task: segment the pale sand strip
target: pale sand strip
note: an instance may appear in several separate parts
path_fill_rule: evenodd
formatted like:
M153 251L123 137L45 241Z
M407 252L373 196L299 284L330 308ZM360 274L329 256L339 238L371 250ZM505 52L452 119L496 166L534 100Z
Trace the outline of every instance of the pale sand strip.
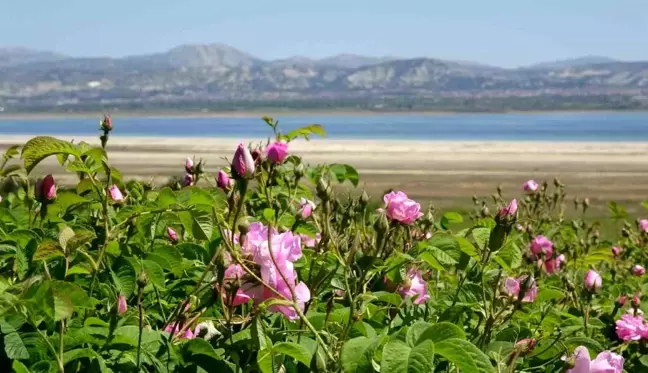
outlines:
M462 197L477 194L490 194L499 183L512 193L517 193L521 183L528 178L551 179L558 175L576 194L596 198L642 199L647 196L648 174L648 143L471 141L395 141L318 139L313 141L298 140L290 145L290 152L303 156L307 163L349 163L358 169L365 187L376 193L390 187L396 187L423 198ZM155 176L157 181L163 181L170 175L182 175L184 160L188 155L205 159L208 171L213 172L227 164L224 158L230 158L239 142L261 143L264 139L202 138L158 138L112 137L108 145L111 163L124 171L126 175L146 179ZM0 148L25 143L30 136L3 136L0 140ZM41 171L60 173L61 169L52 160L44 164ZM74 137L75 142L84 141L98 145L98 137ZM72 136L56 136L70 141Z

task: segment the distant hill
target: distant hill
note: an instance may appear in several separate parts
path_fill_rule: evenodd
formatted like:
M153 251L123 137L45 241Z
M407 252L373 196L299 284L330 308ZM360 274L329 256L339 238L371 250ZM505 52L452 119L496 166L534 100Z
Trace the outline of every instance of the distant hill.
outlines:
M648 107L648 62L621 62L602 57L586 57L540 64L525 68L509 69L482 65L478 63L427 58L372 57L349 54L344 54L318 60L299 56L278 60L266 61L225 44L181 45L163 53L116 58L72 58L51 52L33 51L20 48L0 49L0 106L7 111L37 107L45 108L116 107L131 108L162 107L210 107L219 102L275 102L279 105L302 105L298 102L320 101L325 105L370 104L379 107L390 100L406 107L444 105L450 99L454 105L489 109L510 98L525 100L530 108L547 109L560 102L560 108L580 108L593 101L604 107ZM541 97L558 97L547 102Z
M10 48L0 48L0 67L12 66L37 62L48 62L57 61L68 57L54 52L34 50L22 47L14 47Z
M620 62L616 60L608 57L600 56L583 56L585 57L580 57L562 60L552 61L539 63L528 66L525 68L548 69L569 68L574 67L578 67L590 65L605 64L617 62Z

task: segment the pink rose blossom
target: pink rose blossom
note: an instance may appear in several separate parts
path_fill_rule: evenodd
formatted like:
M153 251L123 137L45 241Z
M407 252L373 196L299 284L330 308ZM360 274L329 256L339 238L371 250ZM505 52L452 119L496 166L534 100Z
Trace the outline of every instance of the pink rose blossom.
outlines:
M612 254L614 257L618 257L621 253L623 250L622 248L618 247L612 247L611 250Z
M385 209L387 217L392 220L398 221L404 224L411 224L424 215L420 211L420 204L408 198L406 194L402 192L391 192L384 196Z
M589 270L586 274L584 281L585 288L591 292L598 292L600 289L602 285L602 279L600 275L596 272L593 270Z
M230 302L231 302L230 306L236 307L237 306L248 303L252 298L250 294L246 293L252 286L251 284L242 283L241 281L245 274L245 272L241 266L237 264L230 264L225 271L224 276L224 282L226 285L234 283L235 286L237 286L236 294L232 297L228 295L223 294L224 298L229 300L231 298Z
M640 227L644 232L648 232L648 219L641 219L639 223Z
M616 321L616 332L618 337L624 341L636 341L642 338L648 339L648 326L645 321L643 316L639 315L635 316L631 314L624 314L621 319Z
M217 177L217 186L221 189L226 192L230 189L232 185L232 181L226 172L222 170L219 170Z
M586 347L580 346L575 349L573 357L574 359L574 365L572 369L567 370L567 373L623 373L624 358L620 355L609 351L602 351L592 362L590 359L589 352Z
M271 162L276 163L282 163L286 157L288 153L288 143L277 141L266 147L265 152L267 157Z
M182 325L178 323L174 322L173 322L169 324L164 328L164 331L170 334L173 333L175 337L176 337L182 328ZM189 329L191 328L187 328L184 333L180 336L178 336L178 338L183 339L192 339L195 337L194 333Z
M523 184L523 189L525 192L529 192L531 193L536 192L539 186L538 183L533 180L529 180Z
M634 275L639 277L644 275L645 273L645 268L642 266L638 264L632 267L632 272Z
M167 235L169 239L173 242L178 242L179 239L177 234L171 227L167 227Z
M500 210L498 214L500 218L509 217L513 217L516 215L518 208L518 204L516 199L512 199L506 207Z
M559 272L562 265L566 260L565 261L565 256L561 254L557 257L556 258L548 259L544 262L545 270L548 274L551 274ZM539 262L543 262L540 259Z
M523 276L517 279L513 278L507 278L504 283L504 288L506 292L510 297L515 298L519 298L519 294L528 276ZM538 288L534 280L531 287L527 290L521 302L530 303L534 302L538 292Z
M120 202L124 201L124 197L122 193L119 188L115 185L113 184L109 189L109 193L113 202Z
M547 258L551 258L553 254L553 243L546 237L542 235L538 235L531 241L530 245L530 249L535 255L539 255L543 254Z
M421 272L419 270L411 268L407 273L408 283L401 286L400 293L402 298L404 299L408 297L416 297L413 304L422 304L430 299L427 289L427 283L423 280Z
M300 203L301 207L300 211L299 211L302 217L302 218L306 219L310 217L312 215L312 211L314 210L316 206L314 202L306 199L305 198L301 198Z
M235 152L233 160L232 167L238 176L244 178L250 178L254 175L255 169L255 163L249 150L249 149L242 144L239 144Z
M118 314L122 314L126 312L127 310L127 304L125 296L121 295L118 298Z

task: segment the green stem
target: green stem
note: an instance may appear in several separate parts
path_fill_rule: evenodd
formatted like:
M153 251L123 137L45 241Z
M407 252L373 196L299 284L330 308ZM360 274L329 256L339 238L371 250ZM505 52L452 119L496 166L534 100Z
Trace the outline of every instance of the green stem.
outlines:
M140 372L141 362L141 348L143 329L143 310L142 303L143 287L140 286L138 292L138 301L139 323L139 332L138 336L137 355L137 371Z

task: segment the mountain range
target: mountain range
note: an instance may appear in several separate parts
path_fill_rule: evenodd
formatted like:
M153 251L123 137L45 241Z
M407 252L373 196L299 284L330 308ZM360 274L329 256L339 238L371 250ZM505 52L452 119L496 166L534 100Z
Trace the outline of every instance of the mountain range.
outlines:
M385 102L409 102L408 106L438 102L466 102L510 99L533 100L561 97L573 101L612 102L615 106L621 100L633 108L646 105L648 89L648 61L624 62L605 57L589 56L559 61L546 62L518 68L504 68L463 61L453 61L431 58L372 57L352 54L345 54L319 59L297 56L276 60L264 60L224 44L194 45L186 44L162 53L115 58L105 57L79 58L46 51L36 51L23 48L0 48L0 106L5 110L17 110L58 108L63 109L109 107L140 108L172 106L189 106L208 107L218 104L220 108L228 102L270 102L292 106L294 102L317 101L337 106L343 101L381 105Z

